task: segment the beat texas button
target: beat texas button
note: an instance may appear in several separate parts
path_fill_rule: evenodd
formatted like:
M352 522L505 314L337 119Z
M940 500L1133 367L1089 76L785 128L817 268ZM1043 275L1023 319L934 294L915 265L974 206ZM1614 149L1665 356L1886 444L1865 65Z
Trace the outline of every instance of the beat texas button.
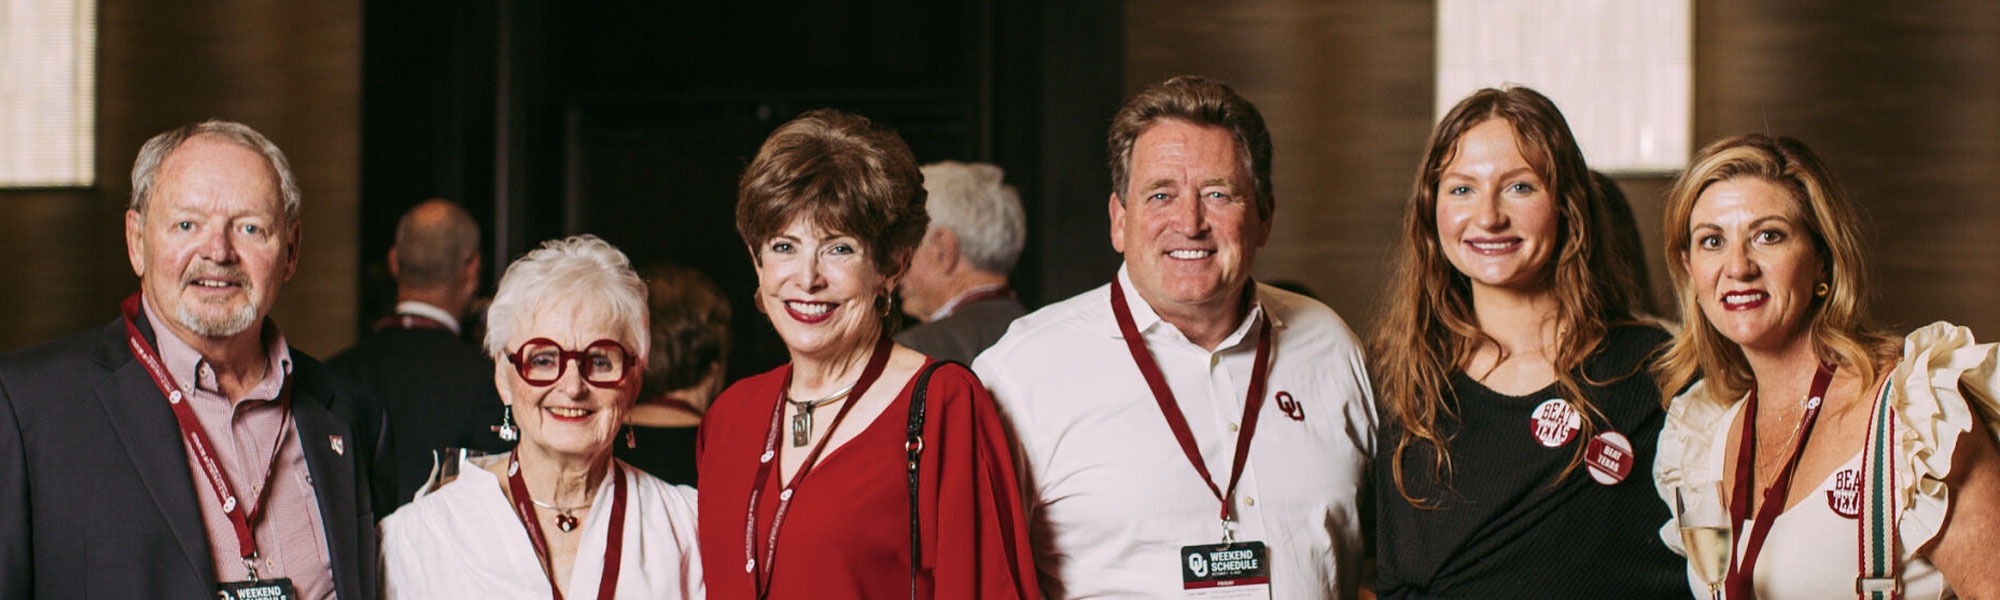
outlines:
M1531 433L1540 444L1549 448L1557 448L1565 445L1575 438L1580 428L1580 417L1569 403L1559 398L1554 398L1546 401L1537 406L1531 414Z
M1591 477L1599 483L1605 485L1614 485L1624 480L1630 473L1634 463L1634 456L1631 443L1626 437L1615 431L1607 431L1594 437L1587 446L1584 462Z

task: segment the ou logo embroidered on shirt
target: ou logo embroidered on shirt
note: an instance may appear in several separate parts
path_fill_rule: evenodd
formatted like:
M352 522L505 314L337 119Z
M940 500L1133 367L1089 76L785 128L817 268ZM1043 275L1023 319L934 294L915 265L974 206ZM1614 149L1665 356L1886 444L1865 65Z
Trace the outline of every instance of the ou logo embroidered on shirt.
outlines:
M1286 416L1295 421L1304 421L1304 412L1302 403L1295 400L1289 392L1281 391L1276 394L1276 405L1279 410L1283 412Z
M1856 469L1846 469L1835 473L1833 487L1826 492L1829 507L1835 513L1847 519L1859 519L1862 509L1862 493L1863 483L1861 473Z

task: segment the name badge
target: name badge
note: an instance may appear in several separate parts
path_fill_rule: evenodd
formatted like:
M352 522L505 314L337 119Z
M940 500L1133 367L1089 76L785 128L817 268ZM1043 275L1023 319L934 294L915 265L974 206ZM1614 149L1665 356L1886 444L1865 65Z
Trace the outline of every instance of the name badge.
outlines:
M290 578L274 578L254 581L223 582L218 585L218 600L297 600L298 594Z
M1183 598L1220 599L1267 599L1271 598L1268 555L1266 545L1257 541L1240 541L1231 543L1185 546L1179 550L1183 584Z

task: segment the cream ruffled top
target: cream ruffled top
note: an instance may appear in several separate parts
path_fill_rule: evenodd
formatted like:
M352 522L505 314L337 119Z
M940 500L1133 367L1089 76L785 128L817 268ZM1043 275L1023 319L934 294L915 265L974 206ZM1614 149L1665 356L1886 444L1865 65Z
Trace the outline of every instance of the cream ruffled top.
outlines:
M1976 343L1970 329L1938 321L1906 335L1901 359L1889 373L1899 449L1894 466L1897 503L1902 508L1898 530L1906 598L1950 596L1939 574L1915 552L1935 538L1945 520L1951 501L1946 482L1959 436L1975 427L1974 410L1979 412L1988 436L2000 439L2000 345ZM1797 589L1795 584L1824 583L1827 590L1844 589L1851 597L1857 550L1854 520L1844 520L1825 503L1807 499L1779 516L1755 576L1760 598L1821 597L1812 590ZM1720 481L1729 426L1740 409L1740 399L1725 402L1707 398L1700 382L1670 404L1654 469L1655 484L1663 500L1671 504L1676 485ZM1683 553L1676 524L1670 520L1661 530L1661 537L1674 551ZM1807 557L1778 556L1788 548L1820 555ZM1815 540L1782 540L1794 534ZM1797 568L1812 568L1812 573L1785 572ZM1860 466L1857 459L1835 472Z

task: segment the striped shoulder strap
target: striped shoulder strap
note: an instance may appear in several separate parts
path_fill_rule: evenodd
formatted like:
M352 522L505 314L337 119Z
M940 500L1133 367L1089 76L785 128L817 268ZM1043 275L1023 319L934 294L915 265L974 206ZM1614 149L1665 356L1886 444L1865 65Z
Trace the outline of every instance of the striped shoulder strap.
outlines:
M1899 514L1896 506L1895 437L1895 412L1889 399L1894 382L1885 380L1872 411L1864 458L1864 503L1858 524L1859 562L1855 586L1857 597L1863 600L1898 600L1900 596L1896 526Z

